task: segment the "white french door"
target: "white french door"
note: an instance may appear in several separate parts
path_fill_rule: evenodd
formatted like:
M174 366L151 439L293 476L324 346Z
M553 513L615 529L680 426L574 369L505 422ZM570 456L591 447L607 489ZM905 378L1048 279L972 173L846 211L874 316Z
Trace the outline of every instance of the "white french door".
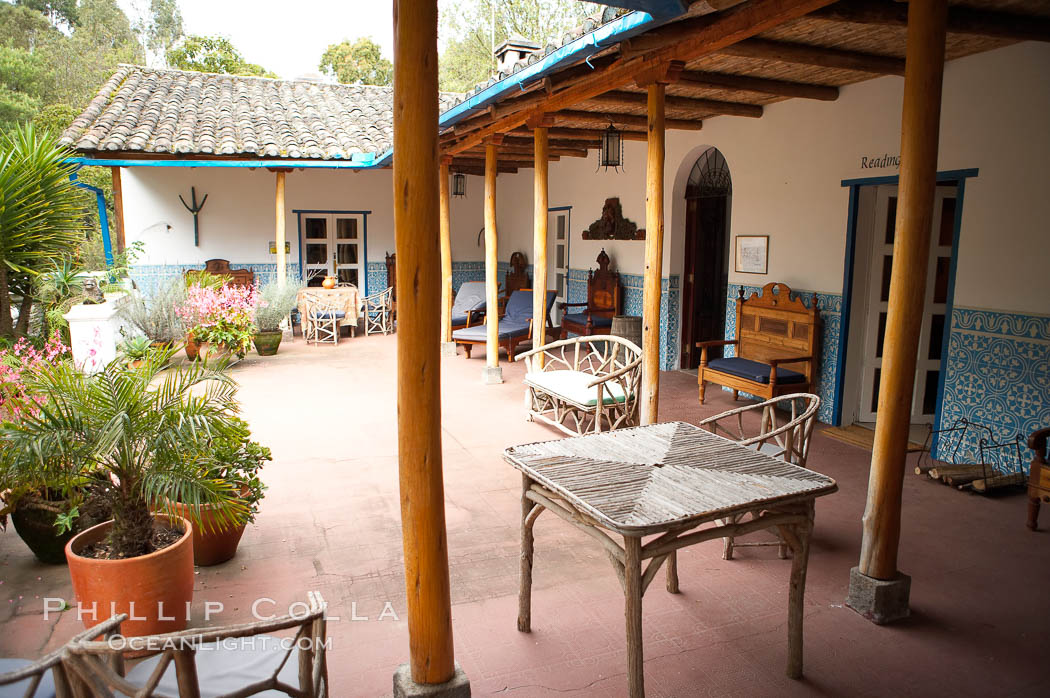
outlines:
M916 424L932 423L936 412L949 287L956 206L956 187L936 187L934 203L926 291L921 305L922 321L913 394L911 423ZM897 186L886 185L877 188L868 289L863 368L858 417L861 422L873 422L876 418L890 285L898 194ZM920 310L917 303L914 312Z
M360 287L364 277L363 264L364 260L363 247L364 214L323 213L319 214L303 214L304 276L308 286L320 286L326 276L335 276L338 283L348 283Z
M557 298L551 313L554 325L560 325L562 313L558 304L567 301L567 290L569 263L569 244L570 234L569 227L570 211L566 209L548 211L548 236L547 255L548 278L547 283L548 288L556 291Z

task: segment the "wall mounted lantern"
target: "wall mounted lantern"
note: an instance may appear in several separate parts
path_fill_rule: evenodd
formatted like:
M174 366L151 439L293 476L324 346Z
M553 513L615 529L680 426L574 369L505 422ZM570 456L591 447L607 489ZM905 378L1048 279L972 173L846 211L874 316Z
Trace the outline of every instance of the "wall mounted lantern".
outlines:
M465 197L465 190L466 176L461 173L456 173L452 175L452 195L456 197Z
M610 123L608 129L603 132L601 138L600 158L599 167L618 169L622 167L622 134Z

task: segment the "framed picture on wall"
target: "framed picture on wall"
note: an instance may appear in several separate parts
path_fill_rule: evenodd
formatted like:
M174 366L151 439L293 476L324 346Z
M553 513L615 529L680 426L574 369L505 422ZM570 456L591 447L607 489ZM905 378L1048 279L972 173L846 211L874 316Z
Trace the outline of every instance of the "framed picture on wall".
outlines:
M768 253L769 235L737 235L736 240L735 272L742 273L768 274Z

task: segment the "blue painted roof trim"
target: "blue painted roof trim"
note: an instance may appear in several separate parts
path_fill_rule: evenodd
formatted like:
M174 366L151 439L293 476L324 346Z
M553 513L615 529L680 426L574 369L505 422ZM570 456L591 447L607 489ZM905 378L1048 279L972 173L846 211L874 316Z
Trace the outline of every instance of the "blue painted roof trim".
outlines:
M548 74L568 65L577 63L612 45L642 33L667 22L680 12L667 16L656 17L646 12L635 11L610 22L562 46L537 62L493 84L483 91L465 100L439 116L439 129L445 129L501 100L516 91L523 91L526 85L542 79ZM389 165L393 155L393 147L376 158L379 165Z
M270 168L337 169L370 169L378 166L373 154L367 154L359 159L356 153L354 158L349 160L199 160L181 159L161 160L79 157L70 158L70 161L80 166L124 167L172 168Z
M688 8L688 3L683 0L606 0L605 4L614 7L646 12L658 18L672 18L685 12Z

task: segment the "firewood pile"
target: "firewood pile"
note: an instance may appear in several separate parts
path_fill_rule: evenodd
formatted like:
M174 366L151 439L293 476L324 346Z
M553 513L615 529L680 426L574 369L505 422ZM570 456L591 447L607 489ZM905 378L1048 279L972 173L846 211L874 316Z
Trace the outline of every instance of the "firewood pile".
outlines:
M1019 434L1011 438L999 438L990 427L961 418L948 427L938 430L930 429L915 470L917 474L961 490L969 490L982 494L1009 487L1024 486L1027 480L1023 458L1024 437ZM938 439L938 452L945 460L933 459L930 451L934 436ZM974 442L977 446L976 459L972 453Z

